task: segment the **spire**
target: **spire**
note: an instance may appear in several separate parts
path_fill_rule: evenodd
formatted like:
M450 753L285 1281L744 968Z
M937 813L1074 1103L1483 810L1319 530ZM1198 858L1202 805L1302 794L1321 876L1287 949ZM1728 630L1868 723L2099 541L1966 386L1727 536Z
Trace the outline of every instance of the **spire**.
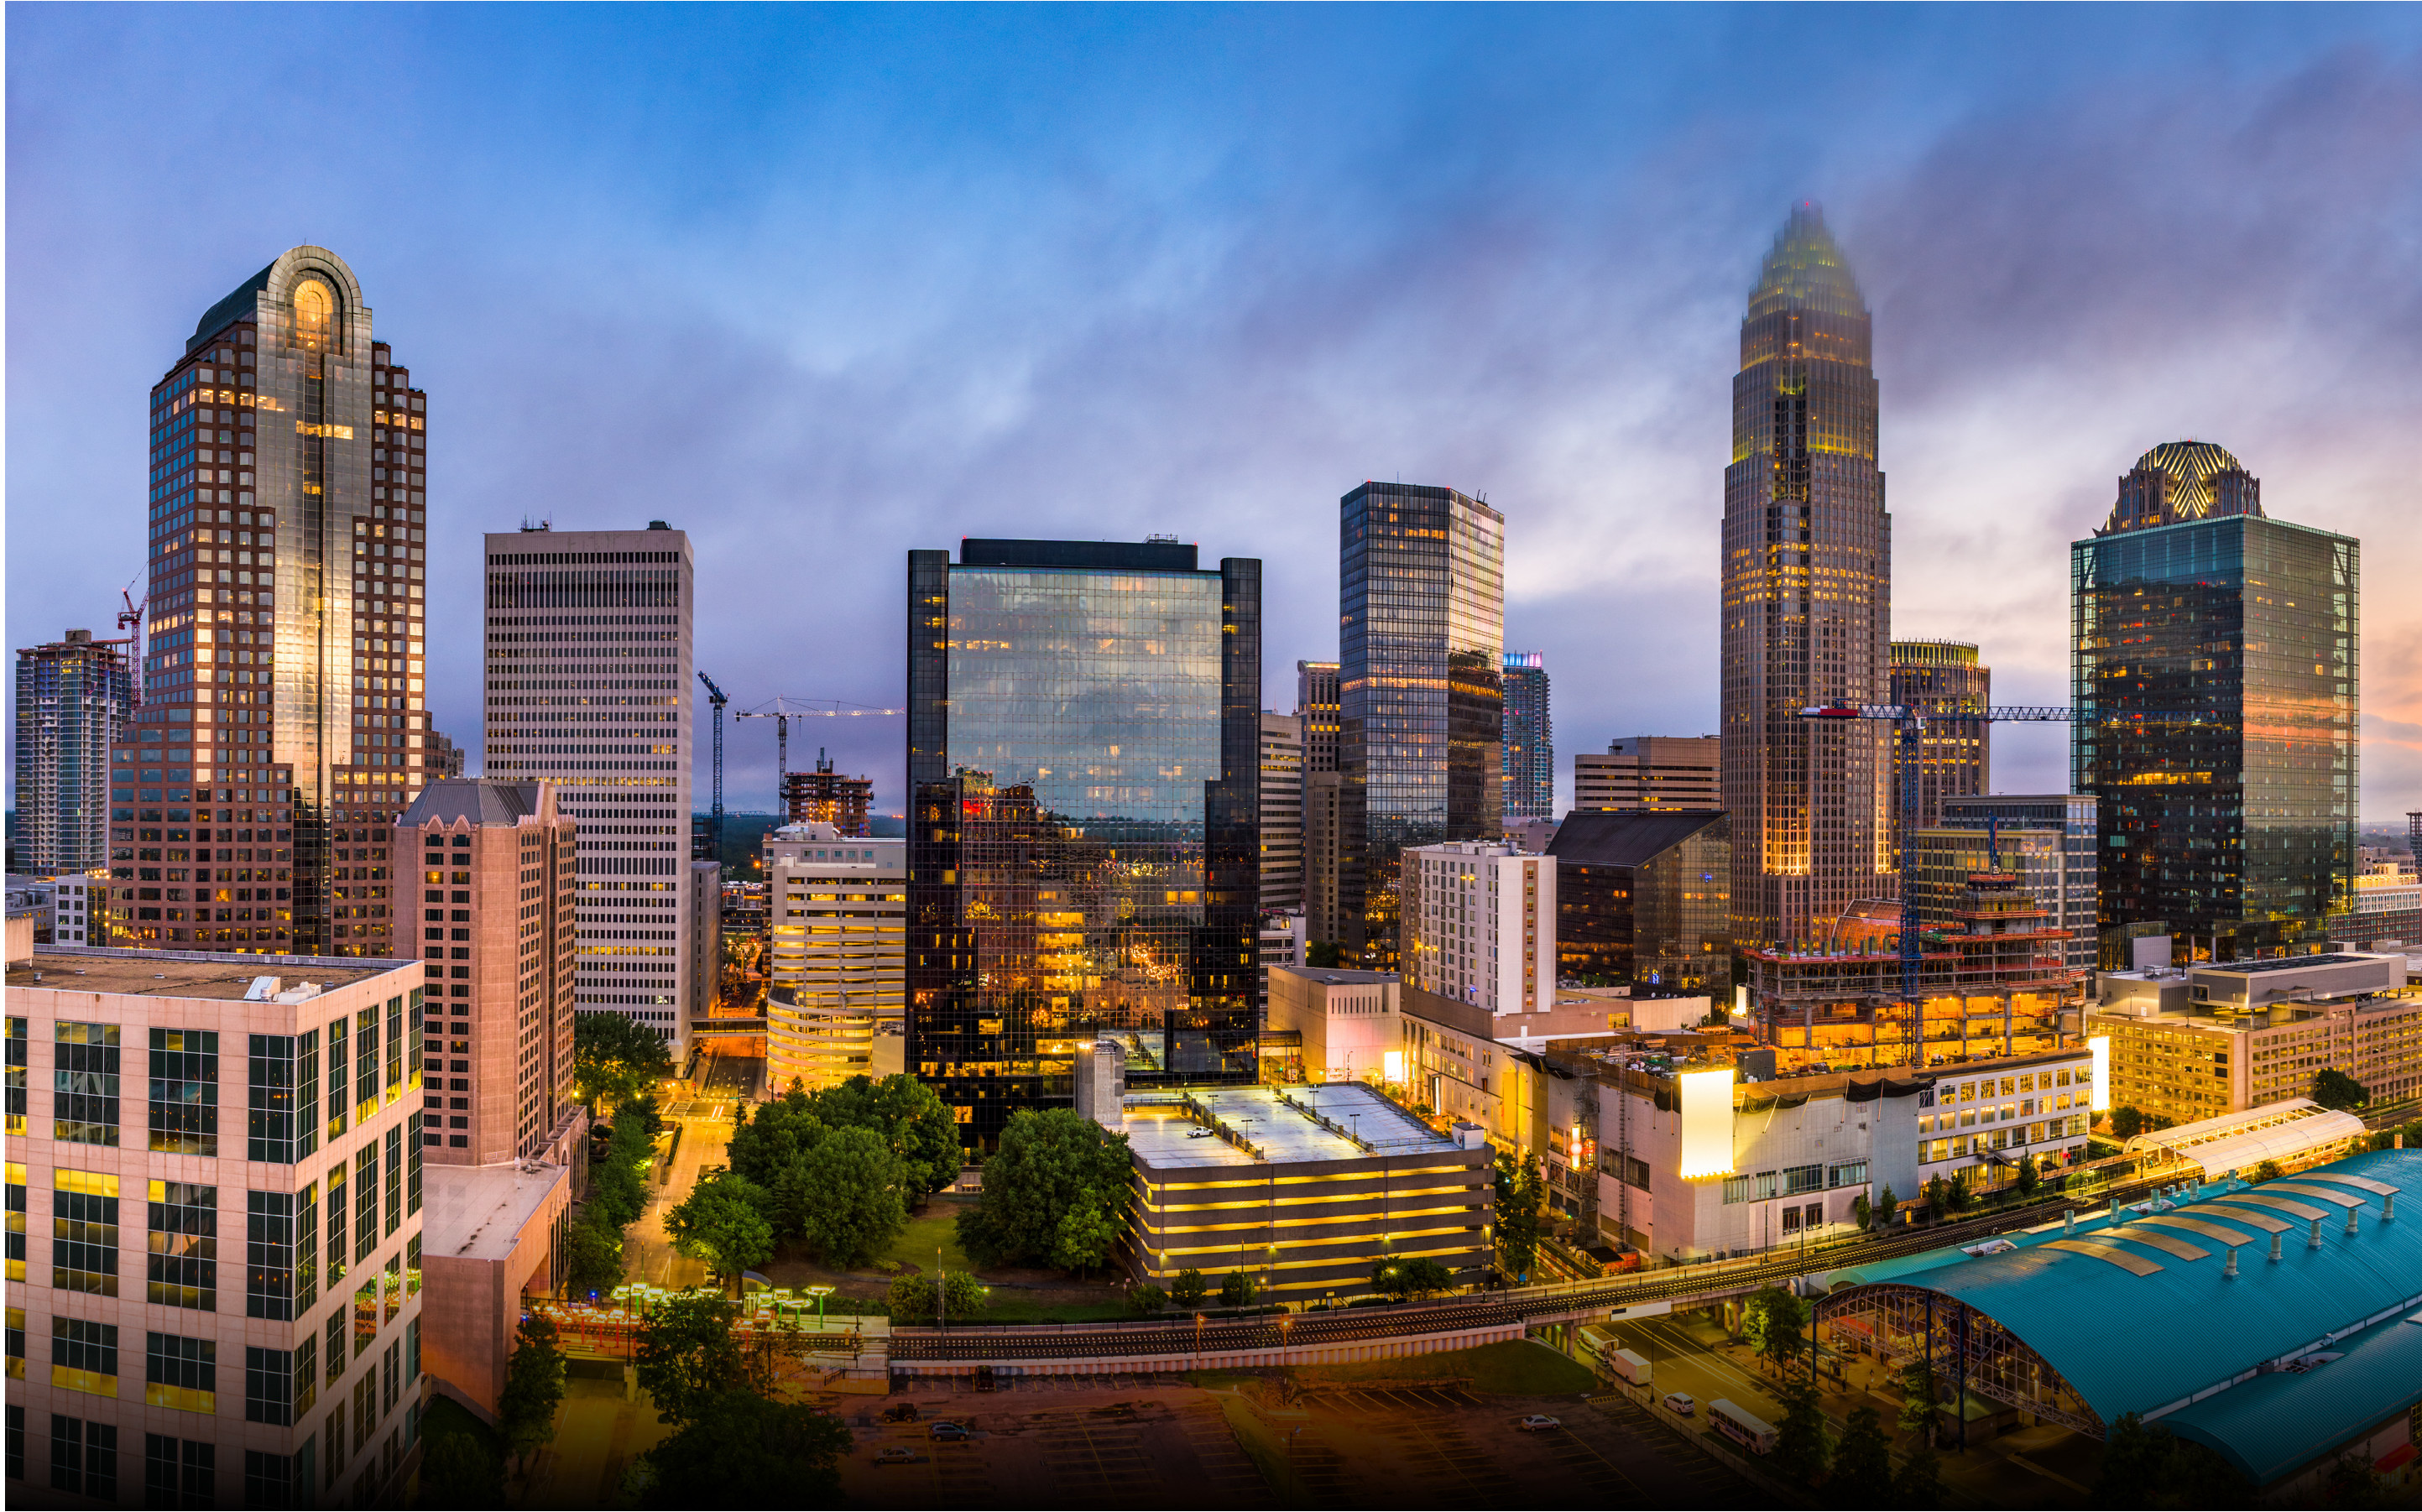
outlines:
M1826 225L1821 209L1813 200L1797 203L1765 260L1758 281L1751 293L1748 314L1752 318L1791 306L1857 319L1868 314L1855 278L1843 253Z

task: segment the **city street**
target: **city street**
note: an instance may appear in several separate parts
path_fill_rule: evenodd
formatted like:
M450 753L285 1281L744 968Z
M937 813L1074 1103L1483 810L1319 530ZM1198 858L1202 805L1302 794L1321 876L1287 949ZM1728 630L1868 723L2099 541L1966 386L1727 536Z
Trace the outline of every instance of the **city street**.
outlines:
M668 1082L661 1095L667 1124L684 1130L666 1179L661 1185L651 1180L647 1208L626 1233L623 1270L627 1278L670 1288L709 1284L707 1266L676 1254L665 1232L663 1215L684 1200L705 1168L723 1166L737 1108L753 1096L763 1071L763 1061L749 1057L719 1055L710 1047L699 1056L696 1080Z

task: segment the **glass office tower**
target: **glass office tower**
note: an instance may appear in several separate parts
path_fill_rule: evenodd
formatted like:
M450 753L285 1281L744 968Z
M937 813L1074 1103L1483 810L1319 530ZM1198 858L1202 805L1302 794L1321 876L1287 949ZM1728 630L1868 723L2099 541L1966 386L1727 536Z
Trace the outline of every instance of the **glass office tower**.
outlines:
M1339 875L1342 944L1377 969L1393 969L1397 940L1399 856L1407 846L1501 838L1502 823L1503 515L1487 505L1448 488L1368 482L1341 500L1341 817L1350 852Z
M1077 1047L1106 1037L1124 1045L1129 1083L1250 1081L1255 1074L1260 686L1260 561L1227 558L1217 572L1199 570L1191 544L967 540L954 565L944 551L910 552L908 767L911 796L907 1061L955 1110L969 1145L990 1144L1012 1110L1070 1103Z
M2265 517L2256 480L2222 448L2186 441L2153 449L2120 483L2120 498L2103 530L2072 544L2074 791L2100 798L2100 921L2103 966L2124 966L2130 934L2170 933L2181 959L2230 959L2304 952L2326 944L2331 914L2350 907L2356 851L2359 544L2354 539Z
M1549 705L1549 679L1544 668L1544 654L1539 652L1503 653L1504 711L1502 732L1503 814L1507 818L1554 818L1554 764Z

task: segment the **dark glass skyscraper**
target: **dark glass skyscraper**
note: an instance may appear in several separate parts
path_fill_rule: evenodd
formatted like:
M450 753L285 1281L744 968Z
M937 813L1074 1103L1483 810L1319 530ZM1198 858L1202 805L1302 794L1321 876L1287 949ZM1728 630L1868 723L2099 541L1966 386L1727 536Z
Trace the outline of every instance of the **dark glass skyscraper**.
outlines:
M2125 965L2126 936L2158 924L2193 958L2234 959L2315 948L2327 941L2329 914L2350 906L2356 853L2359 544L2354 539L2265 517L2256 480L2223 448L2181 441L2153 449L2120 481L2118 500L2105 528L2072 545L2074 790L2100 797L2100 915L2104 966ZM2131 713L2183 711L2205 718L2131 721Z
M1444 487L1366 482L1341 500L1340 765L1344 828L1356 851L1341 868L1340 912L1349 949L1369 949L1364 964L1392 969L1397 942L1398 858L1407 846L1500 838L1502 823L1503 516L1486 504Z
M1982 663L1974 643L1940 640L1892 641L1890 703L1912 708L1981 711L1990 706L1990 668ZM1990 723L1978 721L1930 723L1918 733L1916 828L1930 828L1941 823L1943 800L1986 793L1990 786ZM1892 811L1896 823L1902 811L1895 772Z
M1554 818L1554 763L1549 707L1549 682L1541 652L1506 653L1502 658L1504 695L1502 750L1503 813L1506 818Z
M1797 206L1768 256L1742 324L1722 528L1722 723L1724 809L1731 814L1733 936L1740 946L1815 939L1850 904L1895 894L1887 795L1886 727L1879 721L1803 721L1799 711L1811 704L1881 704L1889 694L1890 528L1878 456L1878 384L1873 372L1871 319L1854 277L1815 206Z
M1191 544L968 540L954 565L944 551L911 551L908 561L910 849L907 1032L909 1066L955 1109L969 1144L989 1143L1014 1110L1069 1103L1077 1046L1109 1037L1126 1046L1128 1082L1252 1080L1257 1023L1258 754L1261 695L1260 561L1227 558L1217 572L1199 570Z

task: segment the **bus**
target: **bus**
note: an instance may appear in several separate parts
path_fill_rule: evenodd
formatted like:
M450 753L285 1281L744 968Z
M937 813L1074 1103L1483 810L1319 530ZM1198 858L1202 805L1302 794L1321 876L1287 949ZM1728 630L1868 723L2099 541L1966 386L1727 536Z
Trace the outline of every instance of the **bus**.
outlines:
M1775 1428L1726 1399L1719 1398L1708 1404L1708 1419L1713 1428L1755 1454L1766 1455L1772 1452L1778 1442Z

